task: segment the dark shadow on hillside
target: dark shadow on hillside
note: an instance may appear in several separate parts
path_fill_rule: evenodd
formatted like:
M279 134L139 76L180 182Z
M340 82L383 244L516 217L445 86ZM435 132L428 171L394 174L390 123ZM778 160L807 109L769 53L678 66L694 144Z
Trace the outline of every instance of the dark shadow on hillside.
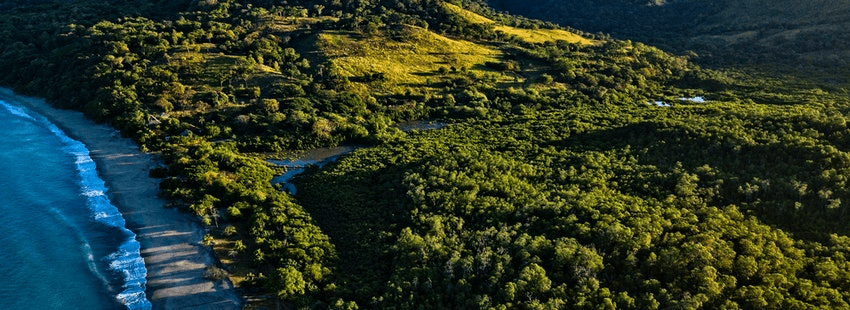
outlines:
M811 3L788 0L778 1L748 0L731 2L674 0L641 2L621 0L609 1L569 1L555 2L539 0L521 1L489 0L489 4L498 10L555 23L589 33L612 37L616 39L639 41L676 55L699 55L691 59L704 67L717 69L746 67L775 74L787 74L819 84L846 83L847 53L850 34L845 30L848 26L847 3L838 1Z
M432 77L440 75L438 72L412 72L411 74L413 75L425 77Z
M347 287L357 288L362 291L349 291L346 298L368 305L369 300L361 300L382 293L371 290L378 289L389 280L393 269L392 255L389 251L400 228L409 226L409 199L402 185L405 171L409 170L409 165L392 166L373 169L355 169L342 174L329 174L322 171L340 170L333 167L340 162L334 162L319 171L308 172L298 181L298 201L328 236L336 248L337 255L335 276L340 278L336 283L348 283Z

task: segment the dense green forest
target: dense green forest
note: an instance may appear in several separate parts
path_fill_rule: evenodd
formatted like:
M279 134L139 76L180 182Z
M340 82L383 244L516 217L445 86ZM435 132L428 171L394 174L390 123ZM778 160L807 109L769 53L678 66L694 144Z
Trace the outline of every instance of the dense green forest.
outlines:
M289 308L443 309L448 308L612 309L617 308L850 309L850 190L850 140L848 91L841 76L824 85L804 76L719 67L701 68L692 57L676 56L647 44L557 26L553 23L498 13L480 1L399 0L311 0L81 1L0 1L0 84L47 99L57 106L84 111L89 117L113 125L148 151L159 153L167 166L150 171L174 206L196 214L209 231L208 239L242 293L283 302ZM297 196L283 191L270 180L284 169L267 163L309 148L356 144L360 149L320 169L314 167L296 180ZM410 120L439 120L450 125L439 130L402 132L395 125ZM267 307L263 300L247 307Z

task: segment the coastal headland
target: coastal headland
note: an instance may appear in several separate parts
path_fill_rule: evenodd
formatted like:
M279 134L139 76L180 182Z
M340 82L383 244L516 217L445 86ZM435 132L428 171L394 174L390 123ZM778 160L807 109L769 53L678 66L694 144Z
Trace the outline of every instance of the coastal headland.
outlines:
M159 182L149 176L150 168L157 162L154 155L142 152L132 140L121 137L119 132L110 126L93 122L77 111L55 109L41 99L18 95L6 88L0 88L0 98L6 101L18 103L48 118L70 137L85 144L97 165L99 174L109 189L107 194L112 202L124 216L128 228L136 234L141 246L141 253L147 269L147 297L153 305L153 309L240 309L242 301L230 282L225 280L216 281L205 279L203 275L206 268L215 264L212 251L203 244L204 229L192 216L175 209L164 208L167 202L158 196Z

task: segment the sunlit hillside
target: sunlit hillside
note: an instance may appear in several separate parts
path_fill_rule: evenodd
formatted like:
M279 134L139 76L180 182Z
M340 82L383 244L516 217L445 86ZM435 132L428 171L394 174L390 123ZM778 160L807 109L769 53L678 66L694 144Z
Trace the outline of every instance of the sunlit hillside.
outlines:
M552 42L560 40L572 43L585 44L594 44L594 42L577 34L561 29L527 29L509 26L501 25L490 19L450 3L446 2L443 4L446 8L473 23L493 25L495 30L506 34L515 36L525 41L533 43Z
M486 67L487 62L502 62L502 53L499 49L463 40L451 39L417 27L405 27L398 36L363 36L355 33L337 32L324 32L317 35L316 45L319 51L329 59L333 70L353 81L378 83L390 91L396 91L408 88L441 88L441 81L449 78L448 73L462 71L466 74L491 75L498 81L514 81L513 77Z

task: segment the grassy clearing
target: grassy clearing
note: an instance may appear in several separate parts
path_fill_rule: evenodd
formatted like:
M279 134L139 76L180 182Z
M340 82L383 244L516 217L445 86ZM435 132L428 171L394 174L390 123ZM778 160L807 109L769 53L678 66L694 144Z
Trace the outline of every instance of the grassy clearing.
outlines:
M439 72L442 67L450 71L452 67L458 70L466 69L474 74L496 74L500 80L513 80L513 78L485 67L485 62L501 62L502 52L494 48L466 41L447 38L420 28L410 27L404 36L399 38L375 37L362 37L352 33L340 32L325 32L318 35L316 42L318 48L330 61L339 73L348 77L360 77L375 73L382 73L384 77L381 87L390 91L394 91L401 87L427 86L429 82L435 82L442 78Z
M270 15L261 25L260 30L265 30L282 33L311 29L314 25L326 21L334 22L339 20L338 18L329 16L311 17L283 17Z
M247 61L245 56L230 55L221 53L206 52L203 50L215 48L202 44L174 49L169 57L169 65L181 67L190 75L186 80L189 86L198 85L209 85L219 89L224 86L229 86L239 85L250 80L266 80L270 78L278 78L282 77L280 70L263 64L255 64L250 72L245 72L240 70Z
M313 63L326 63L331 69L352 81L349 89L361 93L402 93L412 90L419 93L431 93L454 83L459 76L467 76L490 81L502 87L512 87L523 86L539 77L541 68L521 60L511 61L519 64L519 70L499 71L487 63L506 63L505 54L497 46L449 38L418 27L410 26L392 37L381 35L370 36L348 31L324 31L301 38L294 44L301 50L314 50L304 55ZM485 17L451 4L445 4L447 9L472 22L492 24L496 30L528 42L537 43L561 40L573 43L590 44L596 43L569 31L557 29L523 29L501 25ZM381 79L369 79L377 74Z
M495 24L496 22L488 18L462 8L456 5L444 2L444 6L449 10L470 22L480 24L494 24L496 31L500 31L506 34L513 35L527 42L534 43L541 43L549 41L556 41L563 40L571 43L588 44L595 44L595 42L579 35L565 30L557 29L525 29Z
M571 32L559 29L524 29L500 25L495 27L495 31L500 31L510 35L514 35L527 42L534 43L539 43L557 41L563 41L587 45L594 44L597 43L593 41Z
M472 23L481 24L495 24L495 21L483 16L465 9L459 6L446 2L444 2L444 7L450 11L454 13Z

